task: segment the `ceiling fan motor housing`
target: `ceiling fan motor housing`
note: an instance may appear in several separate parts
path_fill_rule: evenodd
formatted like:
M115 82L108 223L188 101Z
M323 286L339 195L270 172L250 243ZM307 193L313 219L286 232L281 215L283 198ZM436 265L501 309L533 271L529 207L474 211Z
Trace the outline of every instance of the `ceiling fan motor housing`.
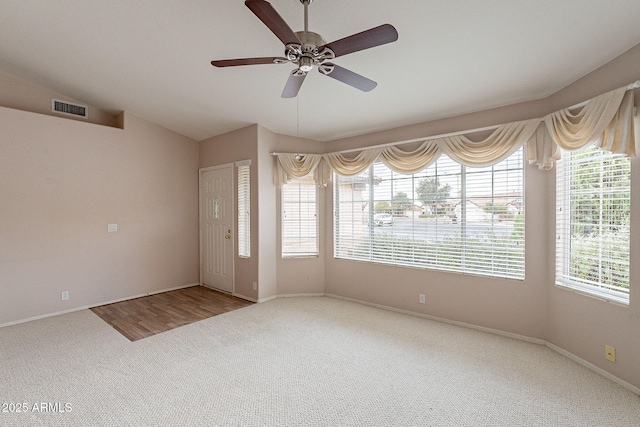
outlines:
M320 34L308 31L308 7L312 0L298 0L304 5L304 31L294 32L271 5L267 0L245 0L245 4L280 40L285 46L284 57L241 58L225 60L214 60L210 63L216 67L228 67L245 65L294 63L297 67L290 75L282 95L283 98L291 98L296 96L308 72L317 67L320 73L347 84L357 89L367 92L376 87L376 82L330 62L337 57L393 42L398 39L398 33L392 25L386 24L328 43Z
M307 31L300 31L295 34L303 44L291 43L287 44L285 50L285 55L289 61L298 65L298 75L305 74L312 70L313 66L321 66L323 62L335 58L335 53L330 49L325 47L320 50L317 47L326 45L326 40L318 33Z
M302 72L307 72L312 70L313 66L313 58L310 56L305 55L301 56L298 62L299 68Z
M295 33L301 42L305 45L311 45L315 47L324 45L328 42L319 34L314 32L308 31L300 31Z

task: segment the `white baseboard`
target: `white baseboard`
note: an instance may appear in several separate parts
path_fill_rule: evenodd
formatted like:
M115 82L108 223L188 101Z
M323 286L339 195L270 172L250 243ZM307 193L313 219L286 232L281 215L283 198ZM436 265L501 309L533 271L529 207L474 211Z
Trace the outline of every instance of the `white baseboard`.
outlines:
M0 324L0 328L42 319L83 310L124 301L162 293L201 285L198 283L193 283L191 284L183 285L162 290L136 295L126 297L108 301L74 308L27 318Z
M154 295L171 291L183 289L191 287L200 286L200 283L193 283L191 284L183 285L175 287L157 291L151 292L146 294L141 296L147 296ZM133 299L131 298L125 298L122 300ZM105 305L106 303L104 304L98 304L101 305Z
M221 293L229 295L236 295L232 292L231 292L216 288L212 286L202 283L199 285L215 291Z
M400 313L419 317L454 325L507 337L539 345L543 345L552 350L599 374L636 394L640 395L640 388L637 387L625 381L587 361L545 340L525 336L470 324L436 317L383 305L368 302L332 294L324 294L328 297L374 307Z
M640 395L640 388L629 383L585 360L545 340L529 337L522 335L447 319L369 302L327 293L289 294L277 295L262 299L255 299L233 292L233 296L257 303L262 303L279 298L312 297L327 297L360 304L390 311L422 318L480 331L545 346L561 355L570 359L616 383L634 393ZM200 285L200 282L171 288L94 304L28 318L0 324L0 328L78 311L109 304L142 297Z
M440 322L454 325L502 336L536 344L543 345L547 342L543 340L513 333L503 331L447 319L415 312L378 304L368 302L332 294L325 294L325 296L333 298L361 304L378 308L403 314L424 318Z
M254 302L261 303L262 303L276 299L282 298L286 298L309 297L323 297L327 295L323 293L301 293L299 294L287 294L277 295L261 299L259 299Z
M241 294L234 291L230 292L224 291L220 289L204 284L202 284L202 286L212 290L233 296L250 302L257 303L262 302L261 300L257 300L254 298L249 297Z
M545 342L546 347L560 354L597 373L612 381L633 392L640 395L640 388L636 387L633 385L619 378L591 363L549 342Z
M289 294L277 295L277 298L289 298L308 297L321 297L328 296L324 293L301 293L299 294Z
M255 303L260 302L260 301L253 298L248 297L238 293L234 293L232 294L235 298L236 297Z

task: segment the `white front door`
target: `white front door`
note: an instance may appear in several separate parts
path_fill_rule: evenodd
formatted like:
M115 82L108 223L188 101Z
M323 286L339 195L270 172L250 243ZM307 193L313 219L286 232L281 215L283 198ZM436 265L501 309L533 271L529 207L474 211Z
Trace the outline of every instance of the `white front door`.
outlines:
M233 200L233 164L200 170L200 228L201 280L202 284L214 288L227 292L233 292L234 231Z

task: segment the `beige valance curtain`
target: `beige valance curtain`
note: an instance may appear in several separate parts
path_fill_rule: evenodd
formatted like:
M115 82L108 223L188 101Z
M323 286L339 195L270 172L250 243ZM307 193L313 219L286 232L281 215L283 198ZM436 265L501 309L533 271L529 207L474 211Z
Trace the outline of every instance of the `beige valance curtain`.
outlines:
M391 169L399 173L409 174L417 172L427 167L437 160L442 153L446 154L455 161L461 164L474 167L487 166L497 163L510 155L523 145L531 138L541 119L532 120L505 124L500 126L485 139L481 141L473 141L465 135L460 135L428 140L424 141L418 148L412 151L404 151L400 146L394 146L364 150L351 158L342 153L333 153L325 154L324 158L331 169L340 175L347 176L357 175L366 169L379 158L384 163Z
M352 176L361 173L379 159L392 170L404 174L416 173L434 163L442 153L459 163L471 167L486 167L502 161L525 144L528 163L537 165L541 169L551 169L560 157L561 150L576 150L595 143L602 149L631 157L635 156L634 111L634 88L639 87L637 83L603 94L590 100L582 108L564 109L539 118L500 125L483 141L473 141L469 136L459 135L428 139L411 151L405 151L398 145L365 149L353 155L338 152L321 155L278 153L279 172L281 185L294 177L302 177L314 172L314 177L319 184L326 185L330 176L327 167L342 176Z
M372 148L360 152L354 157L350 158L339 152L325 154L324 157L331 169L338 174L344 176L353 176L359 174L370 166L379 156L382 153L383 149L379 148Z
M381 160L386 166L395 171L401 173L410 174L418 172L435 162L440 155L441 151L438 146L430 141L424 141L418 148L413 151L403 151L400 147L392 146L382 150L381 156Z
M539 119L509 123L499 126L491 135L482 141L474 142L464 135L458 135L434 140L445 154L455 161L463 165L471 167L481 167L490 166L503 160L512 154L526 143L532 136L536 130L539 124Z
M305 154L283 153L279 153L277 157L278 159L278 181L280 185L287 183L292 179L304 177L312 174L316 182L322 184L326 184L325 175L328 177L329 174L323 174L322 168L319 165L322 159L322 155L318 154Z
M576 112L568 108L549 114L542 119L544 125L539 128L533 138L529 141L527 153L529 162L538 165L540 169L551 169L555 161L560 158L560 149L569 151L576 150L594 144L604 150L635 158L634 113L634 86L626 87L609 92L592 99L583 107Z

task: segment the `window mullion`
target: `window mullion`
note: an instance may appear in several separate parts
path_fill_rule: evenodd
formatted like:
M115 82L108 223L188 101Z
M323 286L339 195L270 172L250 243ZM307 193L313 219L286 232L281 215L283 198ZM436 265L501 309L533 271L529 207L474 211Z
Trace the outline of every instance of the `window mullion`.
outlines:
M557 218L559 238L565 240L557 244L556 263L557 284L570 287L574 289L628 304L629 286L629 227L625 220L629 213L630 183L630 160L592 147L583 150L563 153L563 159L559 162L557 172L557 203L567 211L563 214L559 208ZM564 223L569 225L563 228Z
M524 274L524 212L521 208L524 195L523 156L522 149L497 167L472 171L444 156L423 172L405 175L395 173L378 161L359 176L352 177L336 177L334 188L336 208L334 233L335 245L334 252L337 257L485 275L522 279ZM414 214L413 207L419 198L425 208L425 215ZM390 212L395 217L383 221L383 212ZM381 214L379 224L375 225L377 213ZM489 203L499 207L489 210Z
M282 252L282 257L305 257L318 255L317 210L317 202L316 185L311 177L295 179L281 187L281 202Z
M369 169L369 178L368 176L369 184L368 186L369 190L368 215L368 227L369 237L368 241L369 245L369 259L372 260L375 258L374 247L375 240L374 223L374 213L373 204L375 203L374 182L374 168L373 163Z
M598 282L603 283L602 271L603 271L602 259L603 253L603 243L604 219L603 215L604 211L604 195L605 191L604 174L604 166L603 162L600 162L599 167L600 186L599 190L599 204L598 233Z
M461 267L464 269L466 265L466 253L467 231L467 193L466 170L466 166L461 165L461 231L460 235L461 249Z

